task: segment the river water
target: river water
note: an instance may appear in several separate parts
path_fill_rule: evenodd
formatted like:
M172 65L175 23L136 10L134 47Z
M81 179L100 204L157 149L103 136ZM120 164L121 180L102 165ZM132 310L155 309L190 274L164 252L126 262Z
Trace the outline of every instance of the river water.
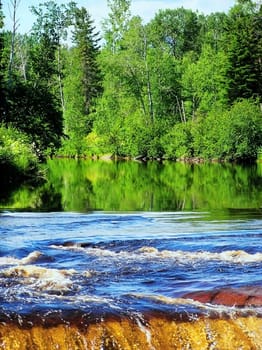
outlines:
M233 179L227 174L221 181L222 187L217 188L217 200L213 197L212 204L193 192L194 183L198 183L204 194L207 189L202 178L188 173L183 176L189 178L190 188L184 186L183 197L174 199L174 190L163 185L157 191L150 193L156 186L156 182L143 189L144 202L141 187L137 188L138 200L134 200L135 187L128 185L128 192L123 186L123 180L127 178L125 172L114 180L109 177L121 170L113 168L110 173L100 170L96 173L90 162L91 169L82 168L82 176L75 188L79 201L73 196L72 187L73 180L62 172L60 164L59 178L51 173L48 190L53 189L56 205L52 202L48 211L42 190L27 188L28 194L24 195L25 188L19 189L6 200L0 215L0 302L2 315L46 315L51 312L80 312L91 317L102 317L108 313L130 315L151 311L179 314L187 313L194 317L194 313L234 312L234 308L215 305L205 305L183 297L190 292L205 291L227 288L239 288L262 287L262 213L259 204L261 197L261 178L259 170L244 170L236 178L236 170L232 168ZM156 208L170 204L170 210L155 210L154 204L150 210L137 210L138 203L147 203L152 206L152 193L158 196ZM117 189L120 185L124 190L117 193L114 203L108 211L110 199L108 186ZM97 179L103 176L104 184L104 210L101 210L100 186ZM149 173L141 173L137 181L148 181ZM83 192L83 178L92 183ZM168 170L165 180L178 176ZM206 178L208 187L211 180L215 186L214 178ZM124 211L119 209L121 203L127 203ZM161 174L154 174L154 179L158 179L166 169ZM76 207L71 208L70 196ZM237 193L234 199L227 193ZM261 306L254 312L261 313ZM218 172L212 168L212 176ZM97 208L90 209L96 202ZM176 189L181 190L176 181ZM181 178L179 184L184 183ZM35 192L39 197L37 201Z
M209 220L209 213L201 212L102 213L98 212L85 214L75 213L32 213L2 212L0 219L1 254L0 261L0 289L1 307L7 311L23 312L56 309L79 309L92 312L98 308L115 312L127 312L148 309L173 309L177 312L182 306L175 300L188 292L228 287L261 286L262 251L261 247L262 229L261 216L253 212L251 216L242 212L240 218L236 215L229 219Z

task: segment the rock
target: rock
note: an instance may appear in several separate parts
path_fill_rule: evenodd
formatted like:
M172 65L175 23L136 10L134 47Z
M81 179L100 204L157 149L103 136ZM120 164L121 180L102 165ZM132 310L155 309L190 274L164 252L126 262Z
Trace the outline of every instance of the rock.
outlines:
M227 288L219 290L209 291L203 291L188 293L183 296L183 298L192 299L204 303L208 303L216 305L243 307L247 306L260 307L262 306L262 287L242 287L238 289Z

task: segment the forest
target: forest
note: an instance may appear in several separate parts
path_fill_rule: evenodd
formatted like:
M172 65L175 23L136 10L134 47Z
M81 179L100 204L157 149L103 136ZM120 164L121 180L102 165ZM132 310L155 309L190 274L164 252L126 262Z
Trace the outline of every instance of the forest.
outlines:
M11 0L13 28L5 31L5 17L0 0L0 168L5 170L6 177L12 176L18 178L32 175L40 163L53 156L98 158L105 155L113 157L130 158L187 160L193 159L225 161L255 161L262 152L262 1L238 0L228 13L219 12L207 15L183 8L160 10L151 21L145 24L141 17L131 15L131 0L108 0L108 17L103 21L101 34L96 28L87 8L77 6L74 1L59 5L54 1L47 1L31 8L34 23L30 32L26 34L19 33L19 21L17 17L18 0Z

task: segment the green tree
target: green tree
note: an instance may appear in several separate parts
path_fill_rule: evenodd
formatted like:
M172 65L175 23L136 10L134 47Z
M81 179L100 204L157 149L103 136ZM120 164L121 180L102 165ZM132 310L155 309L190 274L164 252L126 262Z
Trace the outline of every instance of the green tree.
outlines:
M32 37L16 35L16 43L20 42L21 47L15 49L16 54L13 61L12 68L12 84L6 84L5 91L5 104L4 108L5 112L1 117L1 121L7 126L11 125L24 133L27 133L30 140L34 147L35 151L40 157L49 152L54 152L54 149L59 145L59 141L62 134L62 115L58 99L52 89L52 84L49 85L49 76L50 70L46 72L39 62L33 59L39 57L42 62L45 52L44 50L42 58L39 50L38 55L34 54L39 48L39 43ZM8 78L8 66L6 58L10 49L4 52L4 67L6 80ZM6 32L5 37L9 41L11 36ZM24 58L24 65L21 69L22 64ZM34 68L39 68L38 73ZM25 56L21 57L24 52Z
M141 103L141 100L135 102L132 96L128 96L126 85L124 70L128 62L125 62L123 39L129 27L130 17L130 1L124 0L108 0L109 13L108 18L104 21L103 26L105 42L104 46L99 56L99 63L103 78L103 93L96 106L94 129L94 134L91 139L96 139L96 145L101 153L111 153L119 155L123 155L126 142L125 127L127 117L130 112L133 116L137 109L137 104ZM133 85L137 83L133 78Z
M227 104L227 86L226 71L228 63L227 57L223 51L216 51L209 45L205 45L202 49L199 59L197 61L193 61L191 55L185 55L183 59L183 72L181 80L183 100L185 104L185 112L187 117L195 118L198 113L206 114L214 107L218 108Z
M16 54L12 61L12 65L13 85L8 87L7 96L7 105L5 114L3 120L6 124L11 124L20 130L27 133L34 146L35 151L41 156L47 153L52 152L60 145L60 138L62 134L62 110L64 106L62 83L61 43L66 37L66 30L70 23L72 9L74 9L74 3L69 3L68 7L62 4L60 8L54 1L50 1L41 5L37 8L33 6L32 11L37 17L30 36L16 35Z
M7 89L7 108L2 120L7 125L11 124L19 130L27 134L34 147L35 152L41 157L49 153L53 153L60 144L60 138L62 134L62 115L59 106L59 102L50 91L47 90L45 86L35 86L31 83L26 84L22 82L16 81L14 85L11 89Z
M92 100L97 97L101 89L100 77L100 73L97 62L97 57L99 48L98 43L100 39L97 32L94 32L95 28L93 24L93 21L85 8L76 9L75 14L75 27L73 31L73 37L72 41L76 46L76 50L79 54L79 60L81 65L82 71L82 77L81 81L82 85L82 93L84 98L83 113L87 115L91 113ZM91 129L89 126L89 131Z
M96 131L101 135L103 135L104 143L109 144L111 152L120 155L128 155L147 154L147 150L152 139L152 132L155 121L155 110L153 98L152 81L150 62L146 29L143 25L140 17L133 17L129 22L127 30L122 34L121 43L121 47L112 54L112 48L107 46L102 52L100 57L101 67L103 67L104 79L104 90L103 97L99 102L97 109L95 127Z
M253 160L257 158L258 149L262 146L262 114L258 103L248 99L244 99L234 103L231 109L225 113L224 132L222 135L222 140L227 158L241 160Z
M103 22L104 37L105 39L107 48L114 53L120 49L121 49L121 41L124 35L128 28L129 21L131 16L130 9L131 4L131 0L107 0L107 3L109 10L108 18Z
M227 14L223 12L215 12L217 13L212 13L206 16L199 16L200 26L201 24L200 33L201 47L204 46L210 45L215 52L217 52L224 49L223 44L223 43L225 31L227 20Z
M158 14L154 18L151 22L152 32L153 30L154 43L156 47L161 46L162 48L170 50L171 53L178 58L181 58L186 52L193 51L198 53L200 49L200 44L199 37L201 25L199 19L198 14L190 10L182 8L172 10L170 9L164 10L160 10Z
M224 44L229 60L227 75L229 82L229 97L231 102L238 98L261 97L262 66L261 62L262 50L262 23L261 19L262 13L262 6L256 6L256 4L250 0L239 0L229 13L227 24Z
M161 106L162 111L165 115L165 120L168 116L175 122L185 122L187 119L184 97L182 93L182 76L184 68L182 64L184 57L188 57L193 64L197 59L199 55L201 46L201 27L203 18L193 11L180 8L175 10L161 10L148 25L149 29L150 46L158 50L158 57L160 65L163 70L159 69L159 76L166 78L166 83L162 84L163 78L159 82L158 87L158 95L157 99L160 103L157 105ZM165 62L170 62L166 65L167 69L165 70L161 62ZM165 52L165 58L163 61L163 54L161 55L160 51Z
M4 73L3 60L4 42L4 37L2 29L4 25L4 17L2 9L2 1L0 0L0 120L2 120L3 109L4 103Z
M193 140L194 155L208 159L213 158L217 158L229 160L235 160L244 161L256 159L258 151L262 144L262 124L261 111L258 103L248 99L244 99L234 103L229 110L214 109L204 118L198 120L194 125L192 130Z
M32 13L37 17L32 29L32 33L39 45L33 54L34 72L39 80L45 80L49 84L53 83L54 90L57 86L57 94L59 94L62 110L64 110L64 105L62 67L63 65L61 55L61 49L62 41L67 39L68 29L72 22L72 20L76 6L76 2L70 2L66 5L62 4L60 6L53 1L49 1L39 5L38 7L31 7Z
M75 15L72 41L74 45L71 49L67 51L67 62L64 72L65 76L64 83L65 107L64 116L64 132L70 138L65 141L66 148L70 150L70 154L78 155L84 152L84 137L92 130L93 122L92 112L95 105L94 101L101 92L101 81L100 72L97 61L98 52L98 34L94 32L93 21L85 8L75 9Z
M153 46L151 27L142 25L142 19L137 16L130 19L126 31L122 34L120 48L112 54L112 50L106 45L100 56L101 65L104 76L104 89L103 98L99 100L96 113L95 130L103 138L104 144L110 144L110 151L115 144L114 153L124 155L161 156L162 152L160 137L178 117L178 110L176 106L176 96L179 92L178 75L175 59L169 52Z
M15 49L16 43L16 38L18 26L17 12L20 2L20 0L13 0L12 2L11 0L11 4L10 9L12 6L12 23L11 40L9 61L8 68L8 82L9 86L11 86L13 82L13 77L14 71L13 73L14 67L14 63L16 51Z

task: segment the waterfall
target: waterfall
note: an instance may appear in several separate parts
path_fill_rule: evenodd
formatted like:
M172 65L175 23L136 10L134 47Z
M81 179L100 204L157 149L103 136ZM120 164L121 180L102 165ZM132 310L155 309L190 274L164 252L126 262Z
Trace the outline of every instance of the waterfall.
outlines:
M26 350L30 349L47 350L57 349L64 350L131 350L135 349L152 350L180 350L184 349L203 350L218 349L225 350L240 349L244 350L257 349L262 349L262 339L261 335L262 323L262 318L255 315L241 316L232 318L226 317L222 318L204 317L200 316L193 320L176 318L161 314L144 315L143 320L136 318L109 316L87 322L83 316L69 319L70 321L64 319L58 320L50 314L49 319L42 320L42 325L39 318L35 325L31 319L2 320L0 327L0 349L7 350Z

